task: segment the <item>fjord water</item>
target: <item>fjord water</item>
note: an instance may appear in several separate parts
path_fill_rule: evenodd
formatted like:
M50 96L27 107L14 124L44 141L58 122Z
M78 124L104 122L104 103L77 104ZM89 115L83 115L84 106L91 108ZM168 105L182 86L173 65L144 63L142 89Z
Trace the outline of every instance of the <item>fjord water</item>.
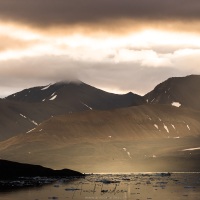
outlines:
M66 179L61 179L51 184L43 186L3 192L0 192L0 200L20 200L24 199L28 200L65 199L83 200L86 199L101 199L130 200L134 199L137 200L150 199L161 200L159 199L168 200L182 200L186 199L195 200L199 199L200 193L200 173L172 173L171 176L166 175L162 175L158 173L142 173L138 174L100 174L88 175L84 178L70 180Z

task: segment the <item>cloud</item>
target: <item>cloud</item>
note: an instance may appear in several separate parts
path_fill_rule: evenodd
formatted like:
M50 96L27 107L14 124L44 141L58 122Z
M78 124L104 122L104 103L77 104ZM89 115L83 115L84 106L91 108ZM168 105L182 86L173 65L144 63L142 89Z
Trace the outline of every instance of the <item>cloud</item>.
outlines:
M16 92L25 88L45 85L63 80L80 80L91 85L104 89L111 92L116 92L125 93L131 91L140 94L145 94L151 90L159 83L172 76L181 76L188 75L189 68L182 69L180 66L179 57L175 58L177 66L165 67L144 67L138 62L122 62L118 63L110 62L91 62L74 60L66 56L41 56L43 57L29 58L18 60L0 61L1 66L0 71L1 77L0 81L1 89L1 96L6 96L9 94ZM195 73L200 72L197 67L192 71ZM197 60L199 58L199 54L191 59ZM187 63L184 64L187 66ZM186 58L185 62L187 62Z
M27 41L17 40L17 39L6 36L1 36L0 34L0 42L1 40L0 47L0 52L3 52L11 49L14 50L18 50L27 48L33 45L35 43L31 41Z
M200 18L200 5L199 0L192 0L188 1L180 0L170 0L166 1L156 0L125 0L121 1L111 0L75 0L71 1L61 0L42 0L38 1L26 0L19 0L15 1L11 0L0 0L0 15L1 19L6 20L14 20L20 21L24 23L33 24L43 26L47 26L63 24L86 23L97 23L100 21L125 19L128 18L143 19L147 20L152 19L156 20L167 19L184 19L195 20Z
M172 76L182 76L190 74L200 73L199 67L200 45L200 5L199 0L192 0L188 1L180 0L170 0L166 1L156 0L125 0L121 1L115 0L42 0L38 1L26 0L0 0L0 74L1 96L5 96L9 94L31 86L50 84L48 83L68 79L78 79L95 86L111 91L125 92L132 91L140 94L144 94L152 89L155 85Z

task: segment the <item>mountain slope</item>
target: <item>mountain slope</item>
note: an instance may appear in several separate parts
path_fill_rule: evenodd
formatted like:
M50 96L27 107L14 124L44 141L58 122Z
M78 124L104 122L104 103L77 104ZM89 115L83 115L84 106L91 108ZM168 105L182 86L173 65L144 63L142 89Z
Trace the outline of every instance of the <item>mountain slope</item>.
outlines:
M38 177L36 176L45 177L50 177L61 176L65 177L72 176L83 176L83 174L82 173L67 169L59 170L55 170L48 168L43 167L38 165L32 165L23 163L19 163L5 160L0 159L0 169L1 173L0 176L0 180L3 179L12 179L22 177Z
M185 171L189 170L198 171L200 164L199 159L200 155L198 150L194 151L190 154L191 151L182 151L186 149L198 147L200 140L200 112L191 110L164 105L146 105L108 111L89 111L62 116L53 117L41 124L34 130L26 134L16 136L0 143L0 157L6 159L43 165L54 168L61 168L65 167L84 172L105 172L152 171Z
M87 110L91 109L98 110L104 110L124 107L140 105L144 103L143 99L141 96L131 93L126 94L124 95L120 95L109 93L91 86L86 84L82 82L59 82L54 84L43 87L37 87L26 89L22 91L9 96L6 99L8 100L32 103L41 103L45 104L48 103L52 103L61 105L65 104L73 111Z
M200 88L199 90L200 82L200 75L189 75L191 76L182 77L178 77L170 78L162 83L156 86L154 90L146 94L144 97L147 102L151 104L172 104L176 106L181 106L199 110L200 108Z
M131 93L123 95L119 95L106 92L93 87L81 82L79 83L74 83L60 82L55 84L43 87L37 87L24 90L15 94L11 95L4 99L0 101L0 140L3 140L22 132L28 132L39 124L43 121L53 116L62 114L66 114L83 111L90 110L109 110L111 109L139 105L145 102L141 96Z

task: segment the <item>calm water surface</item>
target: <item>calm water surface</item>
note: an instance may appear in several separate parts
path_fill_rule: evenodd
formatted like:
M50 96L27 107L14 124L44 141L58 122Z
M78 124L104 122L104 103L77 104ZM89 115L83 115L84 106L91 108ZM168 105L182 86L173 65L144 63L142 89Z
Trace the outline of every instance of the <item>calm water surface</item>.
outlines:
M71 181L66 179L62 179L57 181L52 184L39 187L30 188L22 189L6 192L0 192L0 200L41 200L56 199L93 200L109 199L112 200L146 200L150 199L161 200L183 200L187 199L192 200L196 200L200 199L200 173L174 173L170 176L162 176L159 174L118 174L110 175L106 174L96 175L89 175L84 178L78 179Z

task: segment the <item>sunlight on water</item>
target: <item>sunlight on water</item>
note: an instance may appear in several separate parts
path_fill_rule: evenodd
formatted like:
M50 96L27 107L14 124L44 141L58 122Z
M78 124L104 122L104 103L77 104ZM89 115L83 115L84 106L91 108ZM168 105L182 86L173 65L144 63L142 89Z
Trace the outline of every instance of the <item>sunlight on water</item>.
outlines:
M130 200L134 199L136 200L149 199L161 200L159 199L182 200L186 199L195 200L199 199L200 193L200 173L175 173L171 174L163 173L164 174L156 173L136 173L132 174L98 174L88 175L84 178L77 179L71 180L65 179L61 179L51 184L40 187L36 187L16 190L0 192L0 200L36 200L55 199L94 200L106 199L119 200Z

